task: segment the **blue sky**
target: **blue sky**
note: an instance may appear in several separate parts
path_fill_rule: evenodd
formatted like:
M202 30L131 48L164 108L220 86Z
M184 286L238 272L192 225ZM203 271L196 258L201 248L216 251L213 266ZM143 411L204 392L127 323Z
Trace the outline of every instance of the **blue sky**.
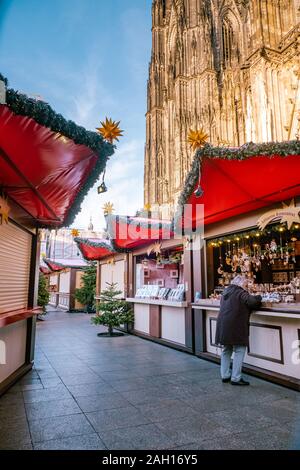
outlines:
M110 191L102 196L97 195L96 187L92 189L84 201L81 212L73 224L83 229L88 223L91 215L96 229L103 227L102 207L105 202L109 201L113 202L117 213L132 214L137 209L143 206L143 166L145 134L146 86L151 47L151 0L0 0L0 72L9 79L10 86L28 94L38 94L58 112L93 131L106 116L121 121L121 127L125 131L117 150L108 165L106 181Z

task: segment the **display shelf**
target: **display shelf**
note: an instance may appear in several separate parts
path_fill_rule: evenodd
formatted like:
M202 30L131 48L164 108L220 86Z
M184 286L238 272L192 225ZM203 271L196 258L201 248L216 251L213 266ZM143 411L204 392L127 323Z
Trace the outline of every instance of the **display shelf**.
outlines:
M172 301L156 299L147 298L143 299L139 298L126 298L126 301L132 303L146 304L153 305L169 306L170 307L184 308L188 306L188 303L185 301L180 302L176 301Z
M29 309L22 309L4 313L0 314L0 328L1 328L13 323L24 320L36 315L42 314L42 308L38 307L37 308Z
M269 316L276 316L288 318L290 314L291 318L300 318L300 303L296 303L290 304L279 303L279 304L272 307L262 307L258 310L251 313L254 314ZM203 302L193 303L192 306L194 309L213 310L220 310L220 303L216 301L212 301L209 299L204 299Z

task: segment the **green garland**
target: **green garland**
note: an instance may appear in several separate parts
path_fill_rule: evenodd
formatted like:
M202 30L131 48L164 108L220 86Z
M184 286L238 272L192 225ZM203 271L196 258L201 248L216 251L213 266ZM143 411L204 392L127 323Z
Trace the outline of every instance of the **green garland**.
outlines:
M115 251L122 253L128 253L132 251L132 248L120 248L117 244L115 240L115 235L114 231L115 223L123 223L128 225L128 227L131 226L139 227L149 229L166 229L172 232L174 228L173 221L167 222L163 222L157 221L153 222L151 219L143 221L139 221L134 217L128 216L110 215L106 215L106 219L107 227L106 229L108 233L111 244ZM149 243L153 243L153 240L149 240L145 239L145 244Z
M107 229L110 236L113 235L113 226L114 222L117 223L121 223L131 226L139 227L147 229L153 229L160 230L165 229L172 230L172 221L169 222L153 221L150 219L140 220L136 220L136 217L126 216L114 215L106 216L107 225Z
M244 144L243 146L235 148L231 147L215 147L207 144L196 152L191 169L187 176L184 184L184 188L178 200L178 208L174 217L174 226L176 230L180 230L179 221L183 213L184 206L188 201L201 175L201 165L204 158L217 159L237 160L241 161L251 157L256 157L258 158L263 156L271 158L275 156L286 157L293 155L300 156L300 140L291 140L293 141L277 142L273 142L257 144L252 142Z
M214 146L207 144L196 152L195 158L209 157L210 158L219 158L231 160L243 160L255 156L266 156L271 158L275 156L281 156L283 157L293 155L300 155L300 140L292 140L292 141L257 143L250 142L238 147L226 147Z
M12 89L7 89L6 94L6 104L13 113L34 119L37 123L50 129L52 132L59 133L72 140L78 145L83 145L91 149L98 157L95 167L88 177L83 185L78 191L62 225L67 226L71 225L80 209L84 198L97 181L100 175L105 169L107 161L114 153L115 146L105 141L101 135L91 131L86 130L84 127L76 125L73 121L65 119L62 115L55 112L47 103L30 98ZM4 81L7 87L7 80L0 73L0 79Z
M97 242L87 238L83 238L77 237L74 240L78 247L78 248L82 254L83 258L87 261L92 261L90 260L84 256L84 254L81 249L81 244L92 247L97 248L103 248L108 250L109 252L110 253L106 256L112 255L117 252L115 251L113 247L110 241L111 240L103 241L104 240Z
M44 258L43 260L52 271L54 272L51 267L51 264L54 264L63 269L72 269L70 268L79 269L83 269L87 267L88 266L78 266L74 265L70 266L67 265L67 261L66 263L61 263L54 260L52 260Z

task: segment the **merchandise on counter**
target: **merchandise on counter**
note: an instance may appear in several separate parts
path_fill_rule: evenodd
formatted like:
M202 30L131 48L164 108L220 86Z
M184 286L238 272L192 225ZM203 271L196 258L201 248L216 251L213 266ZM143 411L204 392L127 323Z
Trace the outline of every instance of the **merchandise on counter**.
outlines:
M184 300L185 289L184 288L184 284L179 284L176 288L172 289L168 288L162 288L157 285L146 285L136 290L135 298L148 299L146 298L153 299L168 300L175 301L179 302Z

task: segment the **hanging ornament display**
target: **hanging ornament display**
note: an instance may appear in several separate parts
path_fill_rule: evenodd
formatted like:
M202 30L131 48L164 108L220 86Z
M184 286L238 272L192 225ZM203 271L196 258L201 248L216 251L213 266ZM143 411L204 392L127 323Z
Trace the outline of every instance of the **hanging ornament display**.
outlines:
M270 245L270 251L274 253L278 252L277 251L277 244L275 239L272 239Z
M102 178L102 181L99 187L97 188L98 194L101 194L107 192L107 187L105 183L105 178L106 170L104 170Z
M9 218L10 207L8 204L7 197L6 199L3 195L2 198L0 195L0 224L4 224L4 223L8 224Z
M114 211L114 207L113 203L109 202L108 202L104 204L103 209L102 207L105 216L107 215L111 215Z
M117 122L107 118L106 119L103 123L101 120L101 126L103 126L95 129L103 136L103 138L112 144L115 140L119 141L119 137L123 136L123 132L124 131L119 128L120 121Z
M190 129L188 135L188 142L193 150L194 151L198 150L199 148L204 147L208 140L208 134L204 132L203 128L202 128L198 130L194 130Z

